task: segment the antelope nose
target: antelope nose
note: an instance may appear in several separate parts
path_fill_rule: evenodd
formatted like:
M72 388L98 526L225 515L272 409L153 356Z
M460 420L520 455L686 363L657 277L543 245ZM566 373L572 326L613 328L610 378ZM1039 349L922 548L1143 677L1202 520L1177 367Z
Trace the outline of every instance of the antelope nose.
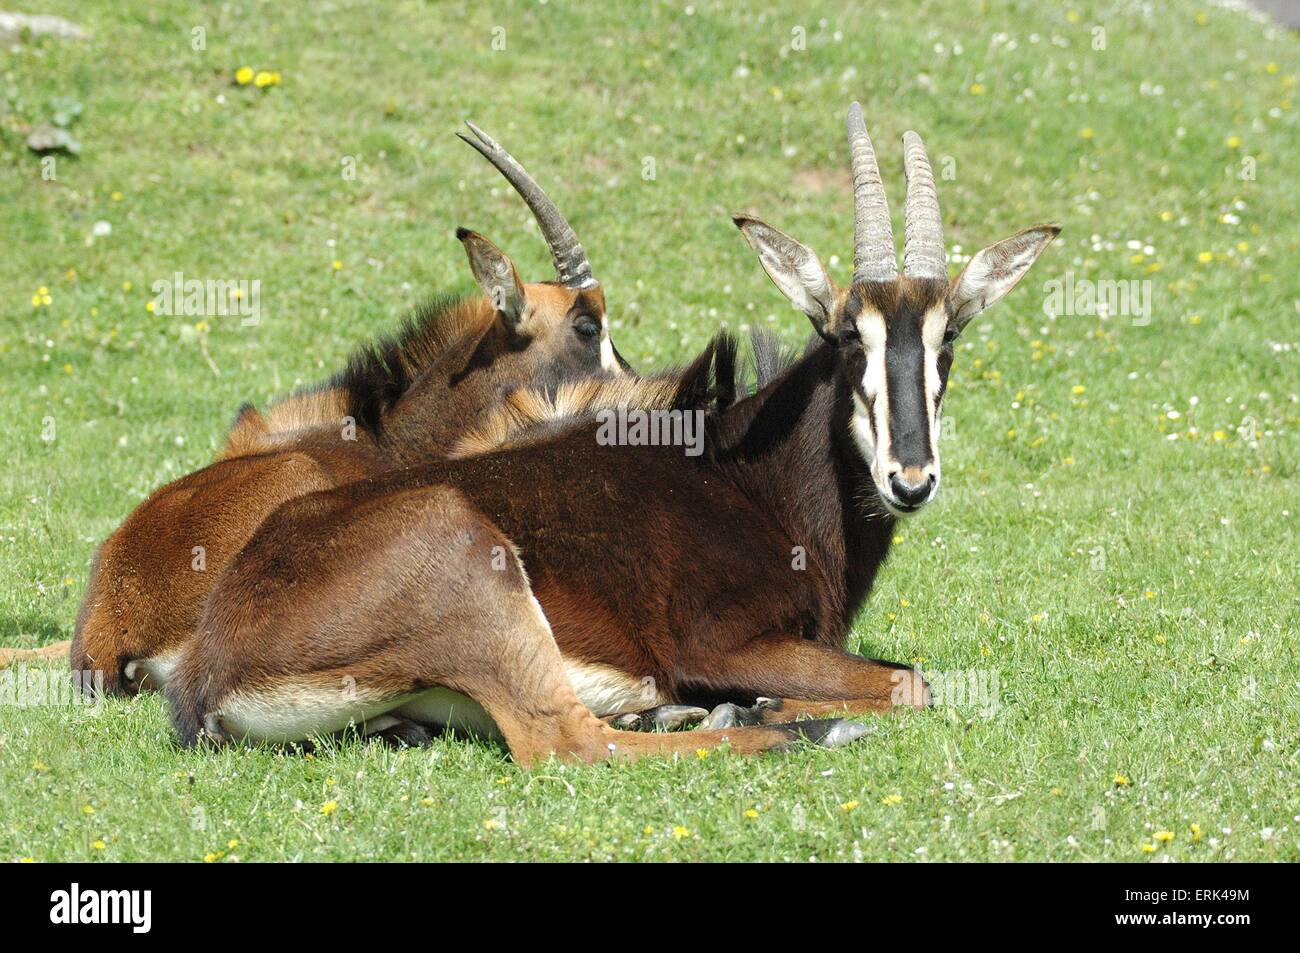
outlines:
M926 475L921 477L918 482L913 482L897 472L890 476L890 488L897 502L908 507L914 507L919 506L927 501L931 493L934 483L934 475Z

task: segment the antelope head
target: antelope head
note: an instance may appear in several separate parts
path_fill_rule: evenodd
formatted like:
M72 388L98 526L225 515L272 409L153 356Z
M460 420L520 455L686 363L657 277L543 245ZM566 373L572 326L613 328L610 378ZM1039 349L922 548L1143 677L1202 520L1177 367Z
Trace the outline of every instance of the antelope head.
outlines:
M631 369L615 349L610 335L603 291L594 278L589 260L572 227L528 172L507 151L474 124L466 122L474 137L457 134L487 159L523 198L536 220L553 259L557 280L525 284L508 256L485 236L461 227L456 235L465 247L472 272L495 312L496 354L478 357L485 365L527 350L529 363L535 368L534 383L545 386L576 377L631 374Z
M819 335L839 351L844 380L852 395L851 435L884 505L896 515L914 512L934 498L940 483L940 413L956 339L972 318L1011 291L1061 229L1058 225L1036 225L979 251L952 281L948 277L940 212L933 174L922 139L911 130L903 136L906 181L904 272L899 276L891 222L884 187L859 104L853 102L848 114L848 137L854 188L854 267L851 285L838 289L815 253L793 238L755 218L740 214L733 217L772 281L810 319Z

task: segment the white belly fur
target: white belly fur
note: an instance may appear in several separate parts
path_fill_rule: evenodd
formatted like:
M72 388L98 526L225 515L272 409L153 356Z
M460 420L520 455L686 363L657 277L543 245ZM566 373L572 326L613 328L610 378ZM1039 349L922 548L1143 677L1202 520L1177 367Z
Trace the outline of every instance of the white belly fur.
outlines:
M366 699L354 691L350 696L336 686L298 682L284 683L269 691L237 693L227 698L218 714L221 727L230 736L256 742L282 743L301 740L315 734L331 733L387 715L492 740L502 740L501 733L487 712L470 697L447 688L432 688L410 695L384 699ZM578 698L598 717L644 710L662 702L652 678L639 679L609 666L565 660L566 672Z

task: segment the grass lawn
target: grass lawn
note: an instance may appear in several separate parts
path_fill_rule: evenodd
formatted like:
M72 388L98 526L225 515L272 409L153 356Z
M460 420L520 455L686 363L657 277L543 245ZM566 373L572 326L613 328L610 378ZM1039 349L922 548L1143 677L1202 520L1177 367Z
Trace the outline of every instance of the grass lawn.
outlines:
M0 644L33 646L70 637L92 550L153 488L209 461L236 407L320 378L426 294L473 287L454 226L478 228L508 250L526 278L550 277L549 260L521 202L453 133L471 117L527 163L579 229L607 293L620 350L641 369L689 356L719 326L771 325L793 345L809 330L770 284L725 213L751 209L810 244L846 282L853 224L842 119L849 100L862 99L897 216L902 204L901 132L916 127L935 161L950 248L960 257L1037 221L1060 221L1066 230L1019 289L963 335L946 410L943 494L901 530L893 555L854 631L860 652L908 662L982 690L928 712L879 719L857 746L748 760L718 752L681 761L521 771L494 747L456 740L405 752L357 742L328 745L310 758L260 750L178 751L159 697L86 707L0 705L0 860L555 859L779 860L1300 860L1298 596L1300 317L1296 40L1241 12L1206 3L1005 0L860 3L428 3L287 5L234 0L200 12L182 1L21 2L31 12L60 13L93 31L91 40L5 44L0 125ZM173 276L261 281L261 323L151 314L152 284ZM1046 314L1051 279L1148 282L1150 314ZM84 148L45 178L24 131L70 108L83 107L69 128ZM279 86L234 85L241 66L281 73Z

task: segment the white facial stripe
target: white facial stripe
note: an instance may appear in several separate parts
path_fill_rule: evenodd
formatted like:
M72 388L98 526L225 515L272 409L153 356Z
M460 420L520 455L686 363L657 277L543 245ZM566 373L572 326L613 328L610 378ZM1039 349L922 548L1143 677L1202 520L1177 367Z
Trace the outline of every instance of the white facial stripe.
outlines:
M601 320L601 332L600 347L601 367L607 371L621 373L621 368L615 356L611 338L606 317L602 315Z
M886 328L883 316L864 307L855 321L865 352L866 364L861 383L862 391L870 402L870 406L855 392L854 436L859 448L872 470L874 476L879 479L879 460L887 458L890 442L888 426L888 397L885 367L885 346Z
M940 424L939 409L936 405L941 386L938 367L938 360L948 322L946 308L942 305L936 305L927 312L923 320L922 335L925 348L925 390L927 411L930 417L930 453L934 469L936 483L939 475L939 452Z

